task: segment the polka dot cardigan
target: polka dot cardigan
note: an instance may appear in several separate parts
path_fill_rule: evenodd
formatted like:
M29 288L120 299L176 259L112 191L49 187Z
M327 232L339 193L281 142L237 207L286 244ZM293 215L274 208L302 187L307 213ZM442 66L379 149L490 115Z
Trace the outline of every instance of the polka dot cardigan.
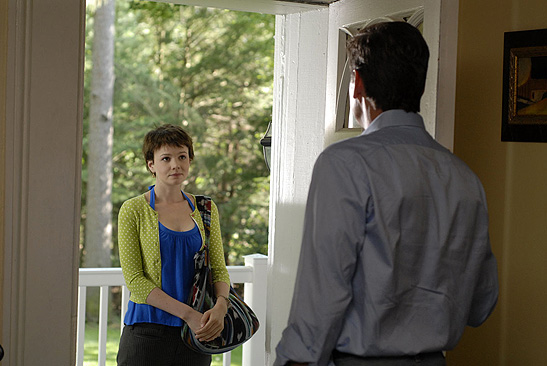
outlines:
M143 194L128 200L121 207L118 218L118 241L120 261L125 282L131 294L130 300L136 303L146 303L146 298L155 287L161 288L161 260L159 238L158 215L150 206ZM230 284L229 275L225 264L219 219L218 208L212 201L211 216L211 224L209 248L213 282L223 282ZM202 238L205 238L203 223L199 212L196 207L191 215L199 227Z

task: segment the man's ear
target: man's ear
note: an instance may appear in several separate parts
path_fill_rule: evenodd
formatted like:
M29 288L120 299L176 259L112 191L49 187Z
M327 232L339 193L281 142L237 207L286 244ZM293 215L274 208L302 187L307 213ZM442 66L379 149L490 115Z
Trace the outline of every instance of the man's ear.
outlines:
M354 83L353 98L358 99L364 98L367 96L366 95L362 78L361 78L360 74L356 69L354 72Z

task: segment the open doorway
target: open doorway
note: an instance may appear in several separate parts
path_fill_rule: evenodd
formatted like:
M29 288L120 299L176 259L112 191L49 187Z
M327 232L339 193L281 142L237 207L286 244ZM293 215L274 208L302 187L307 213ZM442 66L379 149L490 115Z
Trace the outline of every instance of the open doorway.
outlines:
M272 118L275 15L153 2L137 2L117 1L114 9L105 9L107 1L88 1L86 12L86 55L84 81L84 117L82 173L82 207L80 249L80 267L120 267L117 242L117 218L120 207L127 199L143 194L154 182L141 152L144 135L150 130L163 124L180 125L192 136L195 154L188 179L181 185L186 193L210 195L218 207L226 262L230 266L244 265L244 255L268 253L269 174L259 142ZM114 363L120 329L121 292L117 286L110 290L107 364ZM87 288L86 318L88 322L84 355L86 359L96 348L99 295L98 289ZM111 46L104 43L111 36Z

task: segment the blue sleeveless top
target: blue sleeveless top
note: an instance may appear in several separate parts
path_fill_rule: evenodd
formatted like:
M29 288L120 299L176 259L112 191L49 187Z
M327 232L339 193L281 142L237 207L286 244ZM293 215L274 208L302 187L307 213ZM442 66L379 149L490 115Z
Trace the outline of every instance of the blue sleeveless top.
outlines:
M197 224L191 230L182 232L174 231L167 228L159 222L159 236L161 259L162 290L168 295L181 302L185 302L191 289L194 272L194 255L200 248L202 244L202 239ZM125 325L131 325L137 323L153 323L174 326L183 326L182 319L160 309L147 304L139 304L129 300L128 309L124 319ZM150 207L155 210L155 199L154 188L152 186L150 196ZM181 191L184 197L194 212L194 206L189 198Z

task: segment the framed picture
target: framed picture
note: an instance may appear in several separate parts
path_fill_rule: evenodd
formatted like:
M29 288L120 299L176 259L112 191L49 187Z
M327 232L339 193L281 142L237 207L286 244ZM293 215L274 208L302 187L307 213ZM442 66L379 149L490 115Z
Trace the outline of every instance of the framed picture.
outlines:
M506 32L504 36L503 90L503 107L501 141L537 142L547 142L547 29L537 30Z

